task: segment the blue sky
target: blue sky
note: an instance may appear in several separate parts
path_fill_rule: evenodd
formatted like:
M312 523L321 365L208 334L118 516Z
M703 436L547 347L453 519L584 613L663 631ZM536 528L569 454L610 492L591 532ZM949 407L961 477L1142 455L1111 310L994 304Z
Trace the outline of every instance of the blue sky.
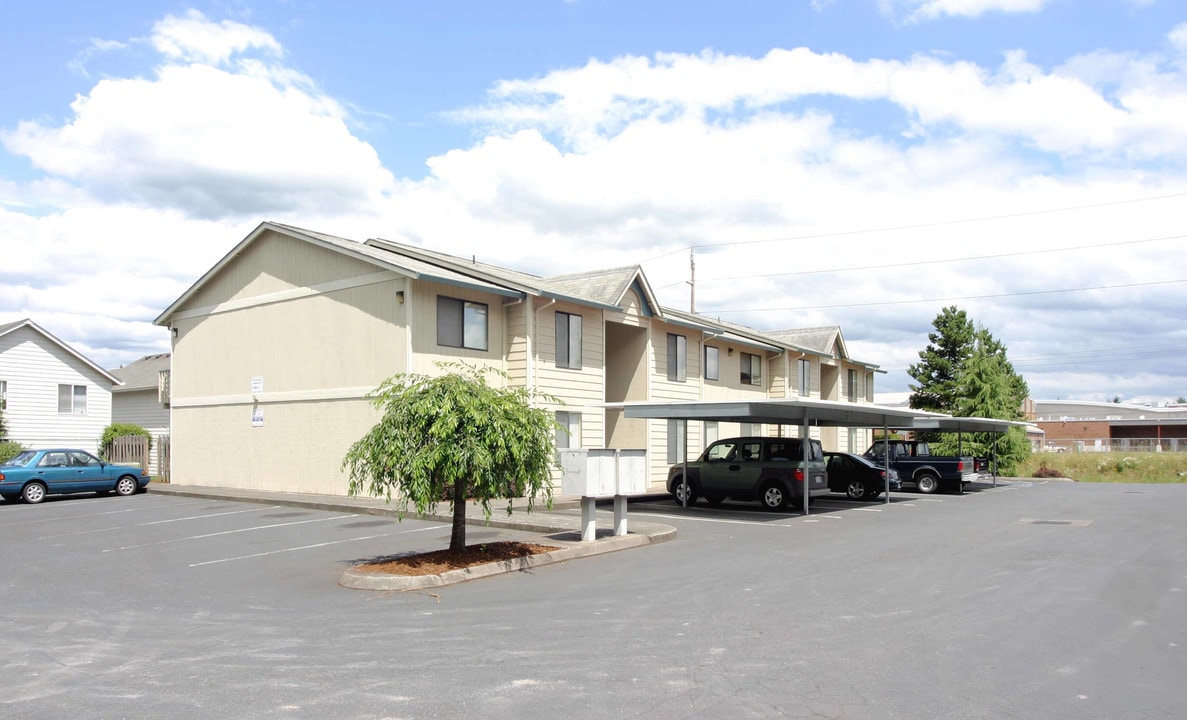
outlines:
M7 4L0 12L0 230L9 260L0 271L0 322L28 316L112 368L169 345L153 318L262 219L275 220L354 238L390 237L546 275L641 262L666 304L686 308L689 246L697 246L698 310L763 329L840 324L855 356L887 367L881 390L906 391L905 367L925 344L930 321L947 303L959 305L1003 340L1038 398L1169 400L1187 393L1186 264L1187 171L1187 6L1166 0L915 0L718 3L558 1L490 3L294 2Z

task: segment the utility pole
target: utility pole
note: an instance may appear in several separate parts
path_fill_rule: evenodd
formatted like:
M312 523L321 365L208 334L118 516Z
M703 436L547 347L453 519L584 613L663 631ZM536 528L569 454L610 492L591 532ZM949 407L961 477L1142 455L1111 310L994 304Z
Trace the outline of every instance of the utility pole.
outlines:
M690 280L688 283L690 286L690 311L693 315L696 313L695 304L695 250L690 247Z

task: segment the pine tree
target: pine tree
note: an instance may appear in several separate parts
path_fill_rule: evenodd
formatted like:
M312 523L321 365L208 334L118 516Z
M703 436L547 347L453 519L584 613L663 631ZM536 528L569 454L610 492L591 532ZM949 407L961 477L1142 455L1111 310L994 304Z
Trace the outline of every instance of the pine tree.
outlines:
M908 374L918 382L910 386L913 392L909 400L910 408L953 414L958 411L959 385L965 364L973 352L975 336L975 327L965 312L954 306L943 309L932 322L935 331L929 334L929 345L919 353L920 362L909 367Z

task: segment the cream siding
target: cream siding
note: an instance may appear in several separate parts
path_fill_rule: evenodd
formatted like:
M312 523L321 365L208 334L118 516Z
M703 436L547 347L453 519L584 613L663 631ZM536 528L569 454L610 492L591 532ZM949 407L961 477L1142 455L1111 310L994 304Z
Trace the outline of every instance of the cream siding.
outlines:
M527 298L518 302L513 301L504 303L503 310L507 352L507 371L511 384L515 386L528 387L532 384L529 371L530 365L529 357L533 346L530 335L529 320L533 298Z
M104 428L111 423L111 381L40 332L25 325L0 337L0 379L7 382L7 408L3 413L8 430L7 439L32 447L68 446L96 452ZM86 414L58 413L58 388L60 384L86 387Z
M412 282L408 321L412 330L413 372L426 375L437 375L443 373L436 363L459 361L478 366L490 366L502 371L508 370L505 358L507 340L502 304L507 298L492 293L427 281ZM488 309L487 350L482 350L437 345L437 300L438 296L486 304ZM501 384L501 379L490 377L491 384Z
M157 388L139 390L112 392L112 423L128 423L140 426L151 432L156 437L169 434L169 408L160 402Z
M601 311L573 304L555 303L537 312L535 317L537 358L536 369L537 387L540 391L556 397L564 404L553 409L581 413L581 448L599 448L604 446L604 411L599 405L605 400L604 329ZM558 311L582 316L582 360L580 369L558 367L556 360L556 315Z

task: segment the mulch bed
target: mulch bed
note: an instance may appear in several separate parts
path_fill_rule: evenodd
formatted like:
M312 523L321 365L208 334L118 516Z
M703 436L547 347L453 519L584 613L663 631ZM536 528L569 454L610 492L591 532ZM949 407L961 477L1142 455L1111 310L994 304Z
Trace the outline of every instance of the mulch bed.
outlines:
M457 552L448 549L400 557L378 562L355 566L355 570L366 573L417 576L440 574L452 570L525 557L557 550L557 547L514 541L501 541L467 546L463 551Z

